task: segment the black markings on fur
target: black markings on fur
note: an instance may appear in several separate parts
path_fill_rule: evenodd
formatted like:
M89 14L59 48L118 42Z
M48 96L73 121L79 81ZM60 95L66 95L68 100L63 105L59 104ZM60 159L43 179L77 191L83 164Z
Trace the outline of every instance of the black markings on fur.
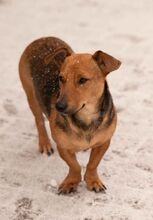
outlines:
M72 123L78 127L79 128L85 131L93 131L97 129L100 126L104 119L106 115L108 115L108 119L107 120L103 126L103 127L107 128L112 122L115 115L115 113L112 98L106 81L105 84L104 91L102 97L100 101L99 107L99 111L100 113L98 119L94 120L89 124L87 124L82 120L77 117L77 115L72 115L71 117ZM88 135L87 138L89 141L92 137Z
M102 121L107 113L108 118L104 125L102 126L106 127L106 128L110 126L112 122L115 115L115 113L112 97L109 91L108 85L106 81L105 82L105 86L102 98L102 103L100 109L100 115L102 119Z
M36 92L36 94L41 105L44 111L48 116L50 115L51 107L51 99L53 96L57 96L59 92L59 84L58 77L60 70L61 65L66 57L67 56L71 54L73 52L69 46L64 42L59 39L51 37L47 37L49 38L42 38L33 42L27 49L28 55L27 55L30 65L31 70L31 74L34 84Z
M87 134L85 137L88 143L89 142L90 142L92 138L92 135L91 134Z
M56 125L62 130L67 133L70 133L71 131L70 126L69 128L69 124L66 117L61 115L62 116L59 116L56 120Z

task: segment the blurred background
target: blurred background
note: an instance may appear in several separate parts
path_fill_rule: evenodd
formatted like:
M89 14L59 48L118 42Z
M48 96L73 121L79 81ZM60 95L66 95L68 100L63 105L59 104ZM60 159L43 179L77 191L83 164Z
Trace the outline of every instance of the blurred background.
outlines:
M96 0L43 0L0 0L0 196L0 219L8 220L37 219L41 220L64 219L132 220L153 220L153 161L152 157L153 153L153 80L153 0L116 0L112 1ZM109 85L118 111L118 127L111 146L100 167L100 173L104 176L104 181L109 187L106 195L96 195L87 191L82 183L78 193L67 198L57 196L55 183L59 183L66 173L66 165L59 159L56 149L54 156L48 158L44 155L39 155L37 144L37 135L33 117L28 107L25 95L21 86L18 75L18 63L21 55L26 46L34 40L45 36L56 36L67 42L76 52L84 52L93 53L97 50L102 50L121 60L122 64L121 68L108 76ZM78 155L81 164L84 169L88 158L88 152Z

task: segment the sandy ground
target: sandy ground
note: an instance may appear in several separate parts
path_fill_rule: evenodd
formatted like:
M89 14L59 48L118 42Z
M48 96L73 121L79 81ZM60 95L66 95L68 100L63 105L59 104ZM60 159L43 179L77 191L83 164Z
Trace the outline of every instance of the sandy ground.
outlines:
M153 214L153 90L153 0L148 0L117 0L111 1L97 0L66 0L62 1L58 0L33 1L29 0L0 0L0 7L0 220L120 220L153 220ZM57 195L57 186L65 176L67 172L67 166L59 157L54 143L55 154L50 157L38 153L36 128L18 77L18 64L19 58L25 46L35 39L44 36L54 36L61 38L70 44L76 52L93 52L99 49L103 50L121 59L123 63L119 71L113 73L107 78L118 110L118 127L110 148L99 167L99 171L108 189L106 194L97 194L87 191L85 184L81 183L76 194L67 196ZM79 160L84 170L90 152L78 153Z

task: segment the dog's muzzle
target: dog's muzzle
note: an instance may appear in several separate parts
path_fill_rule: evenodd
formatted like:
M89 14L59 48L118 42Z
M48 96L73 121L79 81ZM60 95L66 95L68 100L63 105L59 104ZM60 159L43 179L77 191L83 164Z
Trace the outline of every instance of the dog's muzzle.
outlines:
M56 104L56 107L57 111L64 115L75 115L76 114L84 108L85 104L84 104L77 110L76 111L72 110L68 110L68 106L65 100L60 100L62 101L58 101Z
M63 99L61 100L56 103L56 107L57 111L60 111L58 112L62 113L66 112L66 110L68 106L66 101L64 100L66 99Z

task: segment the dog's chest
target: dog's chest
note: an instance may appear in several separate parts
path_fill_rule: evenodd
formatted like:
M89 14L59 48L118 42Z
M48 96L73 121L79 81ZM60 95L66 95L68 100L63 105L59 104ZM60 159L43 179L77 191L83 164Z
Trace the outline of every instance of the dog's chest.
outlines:
M76 152L100 146L107 141L112 134L114 129L112 126L106 130L100 129L95 132L88 132L74 131L74 130L69 133L64 131L63 131L57 127L52 130L52 134L54 141L55 139L56 144L60 146L65 149L70 150L73 152Z
M56 117L56 115L52 114L52 117L50 125L51 125L51 129L53 138L57 145L61 146L62 148L70 150L75 152L78 151L85 150L89 148L93 148L99 146L100 146L110 139L110 138L113 134L116 126L116 116L109 127L103 127L102 123L97 129L91 130L86 130L80 129L72 123L68 123L70 122L64 119L62 121L61 118Z
M64 134L60 135L60 141L59 138L56 142L57 144L59 143L62 148L69 150L72 152L76 152L89 149L89 148L93 148L101 146L107 141L109 140L113 133L113 131L111 127L110 129L103 131L102 130L93 134L92 139L91 137L90 141L88 135L85 135L79 138L79 137L74 135L74 134L69 136Z
M71 121L63 118L62 120L58 120L57 118L56 123L57 127L61 130L60 132L63 139L64 139L64 143L66 143L66 145L71 145L71 147L74 146L79 150L83 148L85 148L85 149L90 147L90 144L93 138L94 132L92 131L85 131L81 129L79 129L75 124L74 126L72 122L71 124Z
M90 148L93 143L92 144L92 139L90 134L84 134L73 132L71 134L67 134L63 132L62 132L60 136L60 140L59 140L55 142L60 142L60 144L62 147L63 148L71 150L76 152L77 151L85 150L86 149Z

